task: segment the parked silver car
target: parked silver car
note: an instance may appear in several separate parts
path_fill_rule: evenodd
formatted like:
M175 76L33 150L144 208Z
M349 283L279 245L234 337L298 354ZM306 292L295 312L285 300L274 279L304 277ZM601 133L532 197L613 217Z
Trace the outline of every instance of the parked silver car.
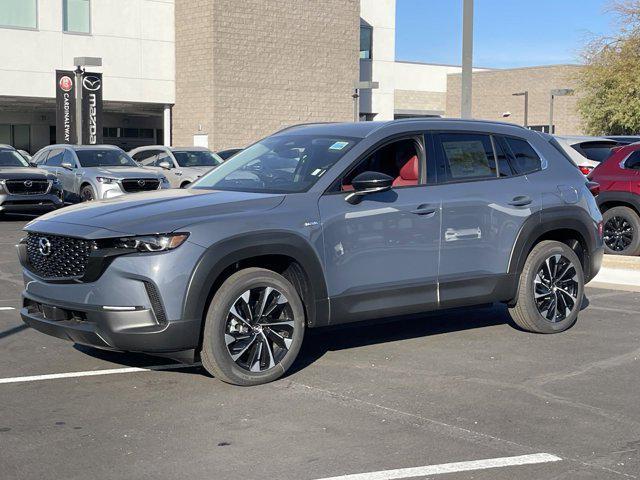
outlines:
M554 136L558 144L579 168L584 175L587 175L596 167L610 155L612 148L618 146L618 142L604 137L574 136Z
M65 192L65 200L72 202L114 198L122 194L171 188L165 175L138 166L124 151L117 147L109 145L88 145L84 146L70 145L52 145L42 149L33 157L32 162L38 166L56 175L62 184Z
M153 169L164 174L168 179L173 188L182 188L193 182L205 174L223 163L223 159L214 153L203 147L187 147L183 148L160 146L148 146L134 149L129 152L130 156L141 165L147 168Z

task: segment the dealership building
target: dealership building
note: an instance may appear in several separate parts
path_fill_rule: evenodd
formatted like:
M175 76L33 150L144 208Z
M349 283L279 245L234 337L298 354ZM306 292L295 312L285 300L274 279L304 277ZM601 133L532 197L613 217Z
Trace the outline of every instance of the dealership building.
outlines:
M5 46L0 52L0 143L9 143L32 152L56 140L55 70L72 70L74 57L101 57L104 66L90 70L103 73L104 141L127 149L146 144L205 145L213 149L241 147L285 126L298 123L330 121L352 121L358 113L360 120L384 120L407 117L456 115L460 67L395 61L395 0L61 0L3 0L0 4L0 43ZM474 75L475 99L482 105L497 103L494 109L478 108L479 117L511 109L517 121L516 102L511 96L502 108L492 79L483 93L482 75L507 71L478 69ZM359 82L377 82L377 88L360 90L359 98L354 99L355 85ZM483 95L494 95L485 103Z

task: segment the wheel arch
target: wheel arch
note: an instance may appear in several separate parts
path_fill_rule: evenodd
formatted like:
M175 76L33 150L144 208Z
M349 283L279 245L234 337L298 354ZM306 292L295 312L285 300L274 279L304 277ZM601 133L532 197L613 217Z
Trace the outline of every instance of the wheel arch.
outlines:
M598 206L602 213L614 207L623 206L631 208L640 216L640 196L630 192L612 191L603 191L596 198Z
M203 320L210 302L217 289L231 274L241 269L255 266L272 269L288 278L299 292L304 304L307 322L310 327L328 324L329 315L326 284L324 278L324 273L319 259L313 248L306 239L294 233L288 232L266 232L252 235L238 235L214 244L205 251L191 275L188 285L183 306L183 318Z
M597 242L596 238L597 230L593 225L594 221L588 213L580 208L567 208L562 207L555 209L550 209L528 219L521 228L513 248L508 268L508 273L518 275L523 271L528 255L537 244L545 240L555 240L566 244L575 251L581 262L585 277L585 283L591 280L595 274L592 270L592 261L591 256L596 248ZM517 298L517 285L515 285L512 299Z

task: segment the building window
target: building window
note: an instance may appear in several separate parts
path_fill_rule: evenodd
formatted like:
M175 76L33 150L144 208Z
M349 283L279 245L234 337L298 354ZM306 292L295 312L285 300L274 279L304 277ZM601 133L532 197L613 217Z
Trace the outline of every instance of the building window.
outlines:
M30 125L20 125L0 124L0 144L8 144L17 149L24 150L28 152L30 151Z
M0 0L0 26L7 27L37 29L37 0Z
M78 33L82 33L87 34L91 33L91 27L90 0L63 0L63 27L65 32Z
M373 31L372 27L366 26L360 26L360 59L372 59L372 35Z

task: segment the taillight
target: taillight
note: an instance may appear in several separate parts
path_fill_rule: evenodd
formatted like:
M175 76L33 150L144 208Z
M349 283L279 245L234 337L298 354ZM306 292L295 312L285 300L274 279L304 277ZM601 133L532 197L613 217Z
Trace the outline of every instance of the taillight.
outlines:
M593 195L593 196L597 196L600 192L600 184L596 182L592 181L587 181L586 185L589 190Z
M580 171L586 176L590 174L593 169L593 167L589 166L579 166Z

